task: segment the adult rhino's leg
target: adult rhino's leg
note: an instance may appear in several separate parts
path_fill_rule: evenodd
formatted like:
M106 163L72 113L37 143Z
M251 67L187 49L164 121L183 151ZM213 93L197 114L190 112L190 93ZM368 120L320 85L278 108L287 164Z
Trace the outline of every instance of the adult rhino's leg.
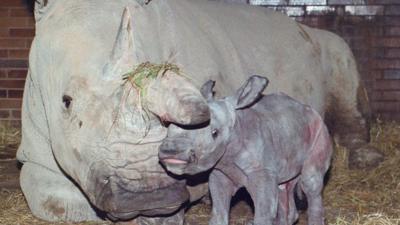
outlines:
M346 96L346 95L339 90L336 94L331 95L330 105L326 117L327 123L337 136L336 140L340 144L351 150L359 148L369 143L370 138L369 135L370 126L369 105L367 98L362 96L365 90L361 82L356 89L358 91L350 90L346 92L355 92ZM342 89L339 86L338 89Z
M369 143L370 139L369 133L370 129L369 104L365 94L365 90L362 84L359 84L355 95L353 104L349 104L344 100L345 96L335 96L332 102L337 102L336 109L333 110L334 116L327 116L328 121L327 122L332 129L335 135L335 140L341 145L345 147L349 150L349 168L373 168L377 166L382 162L384 157L383 154ZM335 108L335 103L333 103L333 108Z
M48 221L74 221L72 222L87 221L100 220L96 213L80 190L70 181L65 177L37 164L25 162L22 168L20 176L20 182L22 190L27 200L30 209L35 216Z
M376 149L369 145L370 137L369 133L370 129L370 108L367 94L359 75L354 57L346 43L335 35L328 33L323 41L327 41L326 47L329 60L323 63L331 66L331 71L328 80L330 95L326 118L329 125L336 135L338 143L350 150L349 155L349 166L355 168L375 167L383 160L383 155Z

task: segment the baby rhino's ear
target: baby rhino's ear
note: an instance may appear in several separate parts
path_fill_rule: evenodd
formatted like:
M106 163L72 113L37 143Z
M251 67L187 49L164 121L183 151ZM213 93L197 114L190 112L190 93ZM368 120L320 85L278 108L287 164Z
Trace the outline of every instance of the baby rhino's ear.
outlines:
M260 76L256 75L252 75L247 81L246 84L239 88L235 95L236 99L236 109L241 109L249 106L253 104L257 101L268 84L269 82L267 78Z

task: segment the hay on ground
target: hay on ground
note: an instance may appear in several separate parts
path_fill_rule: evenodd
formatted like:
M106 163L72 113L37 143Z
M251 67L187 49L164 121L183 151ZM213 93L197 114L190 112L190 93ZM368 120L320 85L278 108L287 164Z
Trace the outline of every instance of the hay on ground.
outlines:
M329 180L324 190L323 196L327 214L328 221L333 224L373 224L367 221L376 220L374 224L395 224L399 224L400 214L400 123L384 123L378 121L372 126L371 133L371 144L385 153L385 159L383 163L376 168L369 171L357 170L349 170L347 161L348 157L348 151L340 146L336 146L336 148L332 163ZM337 218L348 222L344 223L338 223ZM383 221L384 217L386 222L390 221L390 223L382 223L377 220ZM352 223L347 221L353 221Z
M14 126L9 122L4 121L6 122L0 122L0 154L9 148L16 149L20 142L21 137L21 133L19 129Z
M378 167L370 171L354 170L349 170L347 166L347 150L340 146L336 146L335 152L328 182L323 193L327 224L336 225L400 225L400 131L400 123L385 123L378 121L372 127L371 132L372 144L382 150L385 154L385 161ZM46 225L51 224L64 225L69 223L49 223L36 218L31 214L21 192L22 191L9 191L4 189L0 191L0 225L20 224L24 224ZM192 207L188 212L186 216L189 225L206 225L210 215L210 205L198 204ZM245 220L252 218L251 210L243 210L239 206L240 210L234 209L232 211L231 224L245 224ZM306 224L306 216L303 212L298 225ZM101 223L97 222L95 223L76 223L81 225L104 224L112 224L108 222Z

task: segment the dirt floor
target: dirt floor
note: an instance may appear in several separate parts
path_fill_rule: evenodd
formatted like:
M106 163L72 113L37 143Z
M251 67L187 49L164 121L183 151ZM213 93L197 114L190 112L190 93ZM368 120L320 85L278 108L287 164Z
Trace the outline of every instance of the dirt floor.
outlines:
M378 121L373 127L371 131L372 143L385 153L385 161L377 168L369 171L351 170L347 169L347 151L337 145L327 184L324 190L324 200L327 224L338 225L379 225L400 224L400 123L382 123ZM63 225L71 223L49 223L36 218L31 214L20 189L18 180L19 172L19 166L15 159L15 153L18 137L14 134L12 141L8 141L0 140L0 225L7 225L21 224L44 225L52 224ZM241 191L232 201L231 224L236 225L243 225L252 218L251 200L245 191ZM186 225L205 225L209 223L210 205L201 202L190 207L186 215ZM299 220L298 225L306 224L306 213L302 211ZM102 223L79 223L80 225L103 224L113 224L106 221ZM5 136L0 134L0 138Z

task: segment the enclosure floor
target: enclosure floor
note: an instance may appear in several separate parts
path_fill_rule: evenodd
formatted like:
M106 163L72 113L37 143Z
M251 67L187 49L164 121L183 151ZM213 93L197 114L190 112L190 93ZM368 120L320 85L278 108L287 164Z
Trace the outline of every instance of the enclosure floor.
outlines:
M369 171L355 170L349 170L347 164L347 157L348 151L340 146L336 146L331 168L328 175L327 183L324 189L323 197L327 224L336 225L400 225L400 123L378 123L373 125L371 131L372 145L381 150L385 155L385 161L378 167ZM0 225L64 225L72 223L49 223L36 218L31 214L19 186L19 167L15 158L15 145L5 149L0 149ZM243 191L233 199L230 220L230 225L245 225L253 216L250 197ZM207 225L210 214L210 205L201 202L193 205L188 209L185 217L187 225ZM306 225L306 213L301 211L298 225ZM113 223L106 221L101 223L76 223L80 225L108 225Z

